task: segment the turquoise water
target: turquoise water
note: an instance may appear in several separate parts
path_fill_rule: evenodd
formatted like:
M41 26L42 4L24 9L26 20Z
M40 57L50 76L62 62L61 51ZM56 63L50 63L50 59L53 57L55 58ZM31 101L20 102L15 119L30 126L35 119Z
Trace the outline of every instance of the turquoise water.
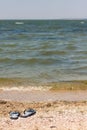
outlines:
M79 80L83 80L87 79L87 20L1 20L0 23L0 77L1 79L12 78L27 79L29 82L34 83L42 83L53 82Z

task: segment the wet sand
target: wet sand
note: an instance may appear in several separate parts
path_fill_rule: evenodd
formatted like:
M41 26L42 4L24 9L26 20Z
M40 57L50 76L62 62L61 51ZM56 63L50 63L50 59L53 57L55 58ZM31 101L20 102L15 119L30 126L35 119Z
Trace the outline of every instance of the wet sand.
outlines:
M19 90L2 90L0 93L0 99L2 100L11 101L26 102L38 102L49 101L47 102L52 101L62 101L60 100L65 101L86 101L87 99L87 90L70 91L53 91L47 90L49 91L45 90L47 91L39 90L30 90L32 91L24 90L26 91L21 90L17 91Z
M45 90L47 91L37 90L27 91L9 90L1 90L0 93L0 130L43 130L83 130L87 130L87 91L53 91ZM16 120L11 120L9 117L9 112L12 111L19 111L21 114L25 109L29 109L27 108L32 108L36 110L36 114L32 116L27 118L22 118L20 117Z

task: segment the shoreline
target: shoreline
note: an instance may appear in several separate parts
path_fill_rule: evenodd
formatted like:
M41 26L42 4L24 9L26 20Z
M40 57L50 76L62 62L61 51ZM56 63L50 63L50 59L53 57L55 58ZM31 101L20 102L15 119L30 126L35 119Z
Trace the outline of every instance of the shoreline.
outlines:
M35 88L35 87L32 86L25 89L22 87L4 87L0 88L0 130L45 130L87 130L87 90L85 89L64 89L66 87L68 88L70 85L72 88L72 83L75 87L78 86L83 86L84 83L86 89L86 80L83 84L83 82L80 83L74 82L74 84L71 82L66 82L68 83L62 82L64 83L58 83L57 86L56 85L54 90L54 86L47 86L45 90L43 86L42 89L40 86ZM36 110L36 114L30 117L26 118L22 118L20 117L16 120L11 120L9 116L9 112L14 111L18 111L22 114L25 109L29 109L27 108L34 108L32 109ZM62 89L58 89L61 84L62 88Z
M39 83L37 83L33 82L33 83L29 81L30 80L23 78L25 79L17 78L0 78L0 90L27 90L25 91L29 90L27 91L32 90L49 90L53 91L66 90L71 90L69 91L74 90L87 90L87 80L81 80L65 81L52 82L42 83L37 82Z

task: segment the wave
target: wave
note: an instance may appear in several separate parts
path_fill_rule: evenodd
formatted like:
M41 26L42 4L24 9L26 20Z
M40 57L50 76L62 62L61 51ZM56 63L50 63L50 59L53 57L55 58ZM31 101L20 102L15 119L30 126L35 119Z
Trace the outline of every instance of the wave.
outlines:
M6 63L8 62L15 65L21 64L22 65L26 65L24 66L28 65L32 65L30 64L35 65L35 64L42 65L50 65L55 64L59 63L57 64L61 63L61 60L57 59L47 58L48 59L37 58L23 59L18 59L4 58L0 58L0 62L3 63L7 64Z
M87 70L87 66L79 66L81 67L76 67L71 69L74 70L79 71L77 70L81 71L84 70L82 71L86 70ZM84 72L87 73L86 71Z
M11 61L11 59L9 58L0 58L0 63L5 62L5 63Z
M53 51L42 51L40 52L41 54L46 56L55 55L66 55L68 53L66 51L62 51L54 50L55 51L51 50Z
M30 86L33 85L33 80L32 80L28 78L20 78L16 77L18 78L13 77L15 78L11 78L3 77L5 78L1 77L0 78L0 87L4 87L2 86L7 87L11 87L9 88L18 87L22 87L26 88L26 86Z
M2 47L1 49L0 47L0 52L3 51Z
M48 59L36 58L31 58L29 59L17 59L13 61L17 64L32 65L30 64L35 65L35 64L42 65L50 65L55 64L61 61L57 60L57 59L46 58Z
M19 25L24 24L24 22L16 22L14 23Z

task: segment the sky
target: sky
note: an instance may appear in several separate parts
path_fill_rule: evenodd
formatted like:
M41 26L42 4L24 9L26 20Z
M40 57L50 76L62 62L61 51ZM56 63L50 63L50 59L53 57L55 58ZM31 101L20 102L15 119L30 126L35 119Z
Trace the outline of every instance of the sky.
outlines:
M0 19L86 19L87 17L87 0L0 0Z

